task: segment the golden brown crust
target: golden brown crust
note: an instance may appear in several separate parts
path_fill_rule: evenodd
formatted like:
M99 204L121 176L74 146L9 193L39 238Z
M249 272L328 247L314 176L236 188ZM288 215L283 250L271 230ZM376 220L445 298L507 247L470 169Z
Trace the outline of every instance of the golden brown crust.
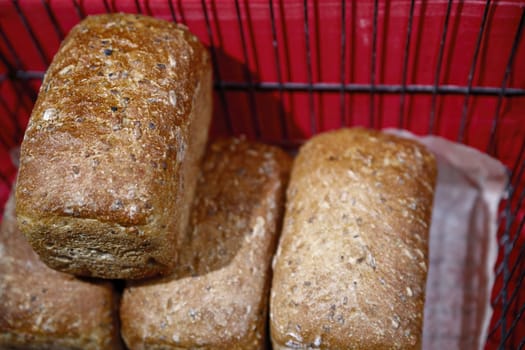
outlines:
M34 248L46 263L56 269L81 275L109 278L138 278L171 271L176 259L175 252L186 226L195 185L198 163L204 150L211 113L211 68L207 51L185 27L144 16L119 14L91 16L73 28L56 55L46 74L22 144L19 180L17 190L17 211L20 227Z
M118 297L111 283L106 281L87 281L51 269L41 262L21 232L17 230L14 212L14 196L11 196L5 210L0 233L0 349L121 349L117 312Z
M189 232L174 275L160 280L133 283L125 289L121 306L122 335L130 349L262 349L266 330L266 320L270 274L270 262L276 244L283 208L285 188L291 163L289 156L277 148L235 139L214 143L206 153L192 210Z
M282 235L274 261L274 273L270 303L270 322L272 341L275 349L303 348L338 349L415 349L421 346L424 294L427 271L427 243L436 174L435 158L422 146L414 142L378 132L357 128L340 130L316 136L302 147L295 161L287 193L287 203Z

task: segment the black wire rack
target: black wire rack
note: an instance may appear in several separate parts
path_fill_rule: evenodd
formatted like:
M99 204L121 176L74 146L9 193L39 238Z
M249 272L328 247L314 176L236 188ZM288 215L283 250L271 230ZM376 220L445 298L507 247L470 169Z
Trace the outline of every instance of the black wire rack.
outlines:
M385 63L385 35L394 35L384 31L390 1L365 0L368 11L369 49L364 55L368 61L363 69L367 78L360 82L356 77L356 39L362 33L354 18L359 4L345 0L324 2L271 0L191 1L128 1L106 0L87 2L76 0L48 1L6 1L0 2L0 107L1 115L0 145L5 154L19 145L43 76L54 52L72 25L91 13L124 11L151 15L186 24L208 45L213 60L218 134L237 134L244 131L257 139L293 148L312 135L329 128L351 125L363 125L375 128L387 126L414 129L414 118L411 106L417 98L426 101L425 123L418 121L417 133L444 134L439 122L447 117L440 107L447 96L458 98L454 133L446 132L446 138L470 144L503 161L510 170L506 197L501 204L498 234L500 256L496 268L496 283L493 295L494 316L487 342L487 348L508 349L521 349L525 347L525 320L525 293L521 292L525 275L525 189L523 178L525 170L525 128L502 133L506 110L518 109L522 116L520 123L525 125L525 80L519 81L525 68L524 53L525 1L509 2L516 25L505 34L508 50L497 53L505 62L498 84L479 84L479 71L484 69L484 51L500 7L506 5L490 0L483 2L446 0L438 20L439 30L434 50L436 59L430 69L430 81L418 81L411 76L418 33L424 31L425 23L421 15L421 7L430 6L426 1L407 0L402 3L407 12L402 15L404 32L396 37L401 48L395 58L399 70L398 79L392 82L382 78ZM455 25L460 7L473 8L481 8L472 43L472 50L467 53L466 78L461 84L444 82L444 70L451 65L449 47L456 36L462 36ZM494 110L481 145L471 141L476 132L472 112L473 106L480 97L492 101ZM232 78L230 61L224 58L225 39L219 35L224 25L221 15L227 8L230 18L226 24L236 27L236 40L238 48L236 73ZM319 48L323 40L331 40L338 73L329 79L323 79L320 68L323 52ZM258 50L254 37L258 37L253 18L259 12L265 14L267 45ZM12 183L16 169L3 164L0 170L0 181L7 190ZM292 24L301 27L293 31L303 43L298 51L284 33ZM331 6L335 9L334 24L318 21L322 8ZM380 104L388 95L396 99L395 106L388 111L390 118L387 124ZM336 26L337 37L318 38L322 27ZM295 132L289 120L298 114L303 122L302 133ZM269 95L276 102L271 119L263 108ZM299 60L304 69L297 79L290 72ZM365 110L355 99L356 95L366 106L367 114L358 116L356 106ZM269 79L262 75L263 65L274 67ZM287 13L292 13L296 21L288 23ZM16 43L22 39L27 45L27 50ZM243 108L233 101L241 96ZM331 127L321 125L330 117ZM269 124L273 135L266 134ZM52 40L43 39L43 35L52 36ZM325 97L331 101L323 103Z

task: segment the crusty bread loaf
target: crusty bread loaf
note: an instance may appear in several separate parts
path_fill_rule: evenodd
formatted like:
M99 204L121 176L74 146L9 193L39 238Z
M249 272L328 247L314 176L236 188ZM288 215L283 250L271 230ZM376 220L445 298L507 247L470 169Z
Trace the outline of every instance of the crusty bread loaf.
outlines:
M275 257L270 306L270 322L272 341L275 349L307 348L332 349L415 349L420 347L427 266L427 243L436 174L435 159L425 148L415 142L377 132L356 128L324 133L313 138L301 148L294 164L287 193L287 200L283 231Z
M14 195L12 195L6 206L0 230L0 349L83 349L87 350L112 349L121 349L118 321L118 297L111 283L107 281L93 281L83 280L70 275L53 270L40 261L22 233L16 227Z
M73 28L56 55L46 74L22 144L17 195L17 214L20 228L44 262L55 269L80 275L107 278L139 278L172 271L176 260L176 251L186 227L200 159L205 147L212 105L211 96L211 69L207 51L185 27L144 16L119 14L89 17Z
M188 237L175 274L169 277L143 282L134 282L125 289L121 306L122 336L130 349L260 349L264 346L271 261L277 239L284 203L284 194L291 161L288 155L276 148L235 139L226 141L220 141L211 146L205 157L192 210Z

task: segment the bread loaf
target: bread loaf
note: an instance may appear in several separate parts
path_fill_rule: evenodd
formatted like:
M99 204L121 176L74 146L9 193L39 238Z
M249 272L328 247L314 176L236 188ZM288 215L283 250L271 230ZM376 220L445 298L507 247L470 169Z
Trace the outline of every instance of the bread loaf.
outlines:
M284 195L290 164L288 155L276 148L236 139L228 141L221 141L211 146L205 157L194 200L188 237L175 272L172 276L161 279L132 283L125 289L121 306L122 335L129 349L263 349L266 332L268 294L270 282L270 265L277 239L284 202Z
M17 194L17 211L20 228L43 261L55 269L79 275L107 278L140 278L173 271L177 248L186 229L200 159L205 147L212 105L211 96L211 69L207 51L185 27L144 16L125 14L109 14L89 17L73 28L61 46L46 74L22 144Z
M415 142L373 131L358 128L340 130L319 135L307 142L300 150L293 167L287 194L287 200L283 231L274 261L274 274L271 293L270 320L272 342L275 349L309 348L318 349L420 349L427 268L427 246L436 173L435 159L425 148Z
M118 323L118 297L111 283L107 281L87 281L51 269L41 262L23 235L16 227L14 195L12 195L6 206L0 230L0 349L79 349L92 350L121 348Z

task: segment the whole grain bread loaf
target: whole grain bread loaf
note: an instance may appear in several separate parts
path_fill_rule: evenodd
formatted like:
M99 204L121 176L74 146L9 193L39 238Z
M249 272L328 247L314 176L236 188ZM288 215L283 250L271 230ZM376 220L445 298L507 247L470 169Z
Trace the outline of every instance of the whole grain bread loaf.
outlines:
M175 264L177 250L186 228L200 160L206 143L212 105L211 96L211 68L208 53L202 44L183 26L145 16L126 14L109 14L89 17L73 28L62 44L46 74L22 143L19 176L16 192L19 227L45 263L58 270L85 276L134 279L171 272Z
M428 258L428 236L436 175L435 159L424 147L415 142L374 131L357 128L324 133L313 138L301 148L294 164L287 193L287 200L283 231L275 258L270 307L270 326L274 349L310 348L317 349L420 349Z
M129 349L261 349L265 345L268 296L271 277L270 266L278 236L284 203L284 194L291 163L289 156L277 148L238 139L217 142L210 147L204 160L191 215L190 229L175 272L171 277L132 283L125 289L121 305L122 335Z
M88 350L111 349L121 349L118 320L118 295L110 282L80 279L68 274L53 270L40 261L38 257L16 225L14 195L12 195L6 206L0 230L0 349L65 349L84 349Z

